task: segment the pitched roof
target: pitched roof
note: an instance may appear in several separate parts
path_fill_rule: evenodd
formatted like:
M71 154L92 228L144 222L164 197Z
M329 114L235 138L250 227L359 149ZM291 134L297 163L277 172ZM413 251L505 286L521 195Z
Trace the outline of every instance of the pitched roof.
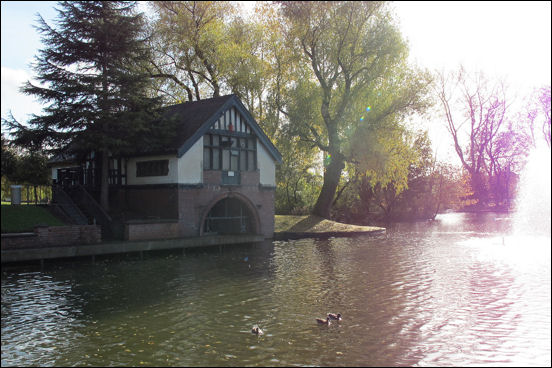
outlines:
M48 158L47 164L52 165L52 164L56 164L77 163L77 159L75 154L73 153L55 153L49 160Z
M196 101L187 102L162 108L161 119L174 119L175 134L173 139L160 151L151 152L147 147L136 147L136 155L152 154L175 153L180 157L186 153L209 129L221 116L225 112L232 107L236 109L247 123L260 141L267 149L275 161L282 163L282 156L235 94ZM62 156L56 156L50 160L50 163L55 163L63 160Z
M274 160L281 163L282 159L281 155L236 95L229 95L175 105L164 108L163 117L176 119L177 129L175 140L178 157L180 157L191 148L196 141L206 133L209 129L221 116L224 112L233 107L238 111L248 124L257 137L272 155Z
M180 104L169 106L163 108L162 118L169 119L176 119L176 133L172 148L180 149L183 144L193 137L196 132L216 113L230 100L233 95L218 97L202 100L182 103ZM179 151L179 157L181 156Z

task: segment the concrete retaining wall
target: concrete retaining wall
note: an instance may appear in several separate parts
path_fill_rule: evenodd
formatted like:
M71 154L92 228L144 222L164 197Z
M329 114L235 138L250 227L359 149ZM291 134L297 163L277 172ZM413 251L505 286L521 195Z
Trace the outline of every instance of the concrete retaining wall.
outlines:
M34 248L51 247L68 246L80 244L96 244L101 242L101 226L97 225L73 225L71 226L56 226L52 227L44 226L37 226L32 233L13 233L1 235L1 250L13 249Z
M209 236L161 240L133 241L126 241L103 243L85 246L78 245L74 246L54 247L46 247L31 249L27 249L1 250L1 263L34 261L38 260L103 255L136 252L154 251L168 249L179 249L228 245L261 242L264 238L260 235L220 235L218 236Z

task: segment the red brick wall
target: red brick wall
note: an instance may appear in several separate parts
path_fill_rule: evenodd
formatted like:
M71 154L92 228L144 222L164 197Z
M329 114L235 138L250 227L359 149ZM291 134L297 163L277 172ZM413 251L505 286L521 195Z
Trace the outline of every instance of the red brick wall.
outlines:
M203 170L203 183L206 184L220 184L222 180L222 171L207 170Z
M203 181L205 182L201 188L187 188L183 187L179 188L178 200L179 206L180 236L199 236L201 231L202 222L210 208L217 202L230 196L234 196L244 202L249 204L251 211L256 212L260 224L260 228L257 232L268 238L273 237L274 227L274 188L263 188L259 186L259 171L249 171L241 172L241 185L221 185L221 171L204 171Z
M160 238L191 237L201 235L203 220L212 206L217 202L227 197L234 196L243 201L254 215L258 224L257 233L261 234L268 238L273 237L274 225L274 188L264 188L259 185L260 172L257 170L240 172L241 185L221 185L222 179L221 171L205 170L203 174L203 185L186 185L162 187L132 186L125 188L128 209L142 215L144 219L154 217L162 219L174 219L178 222L169 224L164 222L154 223L126 223L125 228L125 240L142 240Z
M129 223L125 224L125 240L143 240L162 239L175 238L179 237L179 222L172 222L170 223Z
M1 240L1 249L8 249L31 248L50 247L65 246L87 244L95 244L101 242L101 226L97 225L75 225L71 226L58 226L52 227L42 226L34 228L34 234L21 235L9 234L3 234Z

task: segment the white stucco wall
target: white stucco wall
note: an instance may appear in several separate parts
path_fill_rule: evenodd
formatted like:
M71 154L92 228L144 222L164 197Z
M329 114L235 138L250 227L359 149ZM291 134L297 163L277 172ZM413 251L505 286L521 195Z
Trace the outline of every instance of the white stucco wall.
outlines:
M61 165L52 166L51 169L51 178L52 180L56 180L58 179L57 174L58 174L57 171L58 169L62 169L73 168L73 167L78 168L78 165L76 164L63 164Z
M193 184L202 183L203 163L203 137L201 137L183 156L178 159L178 183L185 184Z
M275 163L267 150L261 142L257 139L257 164L260 171L260 184L265 185L276 186L275 177Z
M53 166L51 169L51 176L52 180L57 180L57 172L58 168L61 168L58 166Z
M159 184L178 183L178 160L176 155L143 156L145 157L132 158L128 159L127 168L127 184L130 185ZM153 160L169 160L169 171L167 176L158 176L136 177L136 162L146 161L150 161Z

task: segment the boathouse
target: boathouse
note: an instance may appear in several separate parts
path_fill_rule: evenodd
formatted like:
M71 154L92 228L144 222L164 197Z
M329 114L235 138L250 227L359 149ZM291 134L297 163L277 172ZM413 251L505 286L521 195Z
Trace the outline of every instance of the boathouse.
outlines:
M205 236L211 234L258 234L270 239L273 235L274 220L275 167L281 160L281 155L236 95L218 97L175 105L164 108L164 114L175 121L174 137L162 150L137 149L135 153L119 157L109 157L110 213L104 213L98 204L101 167L101 161L92 151L78 159L75 154L58 155L49 161L58 203L74 201L76 209L90 222L102 224L102 231L112 237L130 240L143 240Z

